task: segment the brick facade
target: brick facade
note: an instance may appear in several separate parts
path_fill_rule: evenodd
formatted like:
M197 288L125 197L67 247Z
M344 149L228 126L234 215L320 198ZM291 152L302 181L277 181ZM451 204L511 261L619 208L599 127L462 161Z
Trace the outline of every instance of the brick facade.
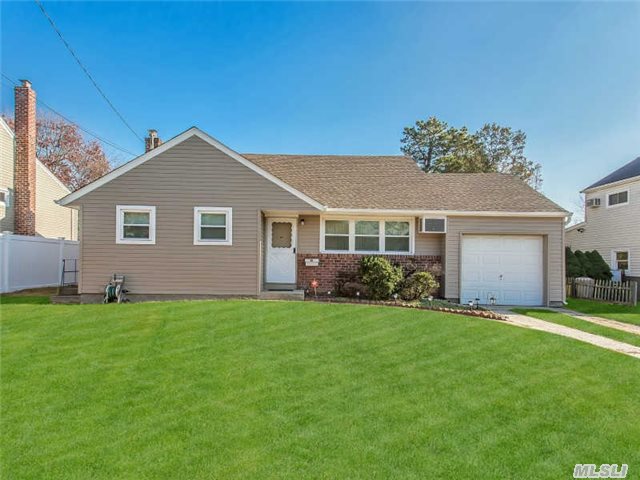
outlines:
M311 280L316 279L319 283L318 292L335 291L335 282L337 274L342 271L357 273L361 258L368 255L356 254L305 254L301 253L297 255L297 288L308 290ZM436 267L441 267L441 256L417 255L384 255L393 264L397 264L407 268L417 268L423 270L430 269ZM319 259L319 266L305 266L305 259L313 259Z
M15 175L14 179L15 195L15 205L14 209L15 223L14 230L16 234L35 236L36 232L36 221L35 217L36 201L36 95L29 82L22 79L22 85L15 87Z

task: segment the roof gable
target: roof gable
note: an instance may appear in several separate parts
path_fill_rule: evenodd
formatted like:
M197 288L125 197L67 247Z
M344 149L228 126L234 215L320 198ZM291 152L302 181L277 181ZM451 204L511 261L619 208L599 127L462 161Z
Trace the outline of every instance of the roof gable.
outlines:
M591 185L585 189L585 191L591 189L602 186L621 181L640 176L640 157L637 158L628 163Z
M186 140L195 136L203 140L245 166L317 209L324 210L324 205L302 192L297 190L232 150L217 140L196 127L191 128L150 151L113 170L107 174L61 199L58 203L62 205L68 205L94 190L163 153Z

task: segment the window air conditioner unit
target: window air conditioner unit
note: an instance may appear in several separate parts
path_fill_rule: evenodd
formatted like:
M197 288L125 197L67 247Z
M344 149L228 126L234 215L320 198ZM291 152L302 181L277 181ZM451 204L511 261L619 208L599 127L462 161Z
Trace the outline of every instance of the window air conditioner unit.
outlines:
M440 218L422 217L420 223L420 233L446 233L446 218Z
M601 199L599 198L592 198L587 200L587 206L592 208L599 207L601 204Z

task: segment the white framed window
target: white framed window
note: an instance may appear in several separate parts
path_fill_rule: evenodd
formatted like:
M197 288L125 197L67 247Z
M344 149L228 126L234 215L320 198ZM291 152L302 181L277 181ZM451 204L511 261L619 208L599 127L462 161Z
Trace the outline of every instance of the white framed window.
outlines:
M322 253L350 253L373 254L379 253L398 254L412 254L414 249L414 240L415 218L368 218L351 219L341 218L322 218L320 232L320 248Z
M629 250L613 250L612 253L612 260L613 270L619 270L628 271L630 267L630 255Z
M0 188L0 206L8 206L10 205L9 196L9 190L4 188Z
M625 205L629 203L629 190L619 191L621 192L612 193L607 195L607 207L611 207Z
M410 241L411 237L411 223L407 221L385 221L385 252L391 252L408 253L411 249Z
M324 228L323 242L325 250L337 252L347 252L351 250L350 242L350 224L349 220L326 220L323 222Z
M224 207L194 207L194 245L232 245L232 208Z
M355 251L376 252L380 251L380 222L373 220L359 220L355 222Z
M156 206L146 206L116 205L117 228L116 235L116 243L121 244L155 244L156 210Z

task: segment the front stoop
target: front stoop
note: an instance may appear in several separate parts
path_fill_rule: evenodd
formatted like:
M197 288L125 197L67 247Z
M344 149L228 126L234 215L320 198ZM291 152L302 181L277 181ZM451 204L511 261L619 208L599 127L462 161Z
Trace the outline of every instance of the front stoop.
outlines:
M273 290L269 291L264 291L259 294L258 298L261 300L283 300L304 301L304 290L286 290L288 291L280 290Z

